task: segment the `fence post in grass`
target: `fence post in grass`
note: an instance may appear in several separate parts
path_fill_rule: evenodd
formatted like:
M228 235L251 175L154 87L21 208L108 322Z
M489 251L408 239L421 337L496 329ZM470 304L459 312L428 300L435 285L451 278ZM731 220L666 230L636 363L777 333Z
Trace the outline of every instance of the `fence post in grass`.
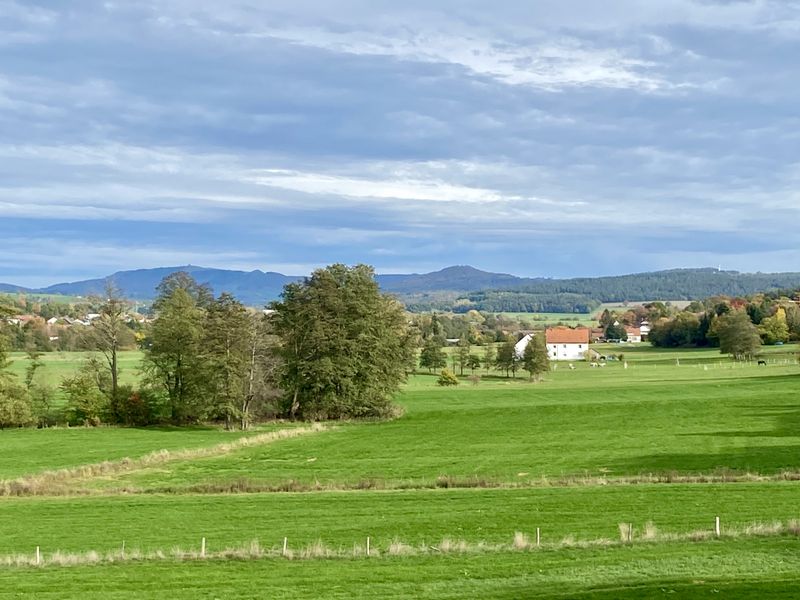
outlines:
M286 537L284 537L283 543L282 556L284 556L284 558L287 554L287 550L288 538Z
M121 558L125 559L125 540L122 541L121 554Z
M369 558L370 554L370 539L369 535L366 539L366 554Z
M206 538L202 536L201 543L201 549L200 553L201 557L205 557L206 553Z
M35 560L37 565L41 565L41 556L40 547L38 546L36 547Z
M629 543L633 541L633 528L632 523L629 523L628 530L628 541Z
M539 547L540 547L540 529L538 526L536 529L536 546Z
M716 537L720 537L721 532L720 529L720 517L716 515L715 520L715 533Z

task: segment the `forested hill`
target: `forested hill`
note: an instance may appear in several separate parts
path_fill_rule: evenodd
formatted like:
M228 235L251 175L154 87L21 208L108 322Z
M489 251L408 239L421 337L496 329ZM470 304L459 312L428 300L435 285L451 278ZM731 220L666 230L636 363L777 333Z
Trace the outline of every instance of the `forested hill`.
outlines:
M608 277L561 279L542 279L522 281L515 288L478 290L452 298L422 298L417 296L412 303L415 309L452 307L460 312L474 308L487 311L544 312L589 312L603 302L662 300L695 300L719 295L732 296L744 296L756 293L800 288L800 273L743 273L706 268L702 269L679 269Z
M483 271L467 266L456 266L425 274L378 275L377 279L382 289L397 295L411 310L427 310L431 309L464 311L473 308L490 311L588 312L602 302L658 300L693 300L717 295L740 296L776 290L800 288L800 273L743 273L710 269L679 269L608 277L564 279L528 278ZM153 299L156 287L163 277L178 270L188 271L199 282L209 284L215 293L230 292L247 304L258 306L277 298L285 285L301 278L272 272L213 269L189 265L118 272L109 276L128 298L143 300ZM0 284L0 291L19 291L85 296L102 293L106 277L78 282L59 284L36 290L28 290L9 284Z
M224 270L186 265L182 266L134 270L117 272L107 277L70 283L63 283L32 291L50 294L60 294L74 296L88 296L103 293L106 281L110 279L122 292L125 297L140 300L150 300L156 296L156 288L163 278L172 273L179 271L186 271L199 282L209 285L215 293L229 292L246 304L261 305L271 300L277 299L286 284L302 278L289 276L274 272Z
M517 289L527 292L551 294L556 293L571 293L585 295L601 302L650 300L655 299L689 300L705 298L717 295L740 296L775 290L800 287L800 273L743 273L706 268L702 269L679 269L608 277L540 280L531 285L523 284Z

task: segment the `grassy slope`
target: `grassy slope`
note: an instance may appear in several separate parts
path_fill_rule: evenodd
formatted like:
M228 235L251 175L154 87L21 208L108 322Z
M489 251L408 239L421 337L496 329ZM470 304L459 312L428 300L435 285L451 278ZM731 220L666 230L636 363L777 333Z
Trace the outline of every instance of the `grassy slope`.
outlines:
M432 378L420 376L414 380L399 401L407 407L407 415L395 421L375 424L341 424L334 430L306 439L288 440L278 445L250 448L223 457L173 463L158 471L133 473L102 485L131 485L144 488L230 481L242 478L273 483L293 480L321 484L356 483L368 479L397 484L431 482L443 475L461 478L476 477L511 483L570 475L614 476L672 472L691 473L731 470L771 473L798 467L797 458L800 447L800 410L796 407L800 378L795 367L712 369L670 365L656 367L581 369L556 371L546 384L508 383L502 380L451 389L436 389Z
M800 594L800 556L794 539L753 540L735 542L677 543L655 547L639 546L590 550L410 558L295 561L284 560L135 563L102 566L31 569L9 569L0 571L0 598L35 597L41 599L55 598L108 599L149 598L198 599L225 598L348 598L359 597L441 599L472 598L651 598L656 597L687 598L706 597L767 598L793 598Z

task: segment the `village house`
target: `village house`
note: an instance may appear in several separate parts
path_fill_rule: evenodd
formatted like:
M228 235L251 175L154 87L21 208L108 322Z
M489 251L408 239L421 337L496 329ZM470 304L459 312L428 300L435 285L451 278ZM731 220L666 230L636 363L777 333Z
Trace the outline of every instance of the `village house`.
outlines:
M579 360L583 359L589 347L590 335L590 329L581 327L574 329L567 327L559 326L545 329L546 343L550 360Z
M528 333L515 344L515 354L518 359L523 359L525 350L527 346L533 338L535 334Z
M642 340L642 336L641 331L639 327L634 327L626 326L625 329L627 336L627 341L630 343L640 343Z

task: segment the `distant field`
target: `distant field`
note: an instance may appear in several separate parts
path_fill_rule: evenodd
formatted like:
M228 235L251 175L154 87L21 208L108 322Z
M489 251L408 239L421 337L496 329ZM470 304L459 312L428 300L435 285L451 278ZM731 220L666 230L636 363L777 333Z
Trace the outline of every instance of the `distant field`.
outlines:
M38 382L55 387L58 387L63 379L74 374L87 359L93 354L104 360L101 354L86 352L48 352L41 354L40 359L44 364L38 370L36 376ZM121 382L132 384L138 381L142 354L138 351L125 351L118 354ZM15 352L10 355L12 363L10 371L20 378L24 378L26 368L29 363L27 355L21 352Z
M24 293L20 294L14 293L0 293L0 299L3 299L11 303L15 303L20 296L32 301L41 302L51 301L56 303L71 304L78 303L87 299L79 296L56 294L32 293Z
M651 301L627 302L616 302L602 303L601 306L592 314L597 318L605 310L623 312L637 306L642 306L654 302L662 302L667 305L675 307L680 310L685 308L692 302L687 300L653 300Z
M571 370L562 362L538 384L483 371L481 383L442 389L433 375L413 375L398 398L406 413L392 422L339 422L300 437L154 463L117 463L121 468L73 474L56 496L1 497L0 557L42 549L47 559L54 551L116 553L124 540L130 550L163 551L166 557L111 564L38 568L0 566L0 598L23 594L39 598L381 597L460 598L579 597L628 598L725 594L737 597L796 597L800 592L800 536L790 533L725 537L752 524L800 519L800 410L797 405L800 376L796 344L763 349L767 366L734 362L714 349L657 350L647 345L607 344L594 346L606 355L625 355L600 369L578 361ZM157 449L205 448L243 436L214 429L75 429L1 431L0 478L9 479L50 469L141 456ZM260 547L279 550L285 536L292 552L319 543L338 557L289 561L277 558L212 559L202 563L168 558L174 547L196 552L203 536L211 553L259 541ZM531 551L512 551L515 531L532 538L540 527L543 548ZM708 537L716 516L721 518L723 539L690 542L686 536ZM620 545L619 523L633 523L635 543ZM51 377L77 365L77 356L52 362ZM363 558L366 537L379 557ZM601 538L601 547L572 547ZM294 424L274 423L264 430L290 428Z
M503 317L520 321L526 321L534 325L550 325L560 323L571 325L588 325L596 324L596 320L592 314L574 313L536 313L514 312L499 312Z

